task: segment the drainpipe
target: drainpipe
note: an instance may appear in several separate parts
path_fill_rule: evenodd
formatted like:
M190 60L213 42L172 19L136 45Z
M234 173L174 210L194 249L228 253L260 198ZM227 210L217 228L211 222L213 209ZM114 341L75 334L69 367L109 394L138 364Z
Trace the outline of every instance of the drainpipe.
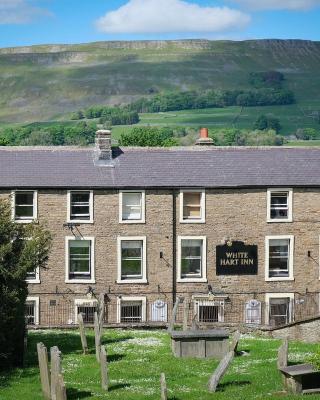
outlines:
M173 228L172 235L172 298L173 304L175 304L176 298L176 192L174 188L172 191L172 230Z

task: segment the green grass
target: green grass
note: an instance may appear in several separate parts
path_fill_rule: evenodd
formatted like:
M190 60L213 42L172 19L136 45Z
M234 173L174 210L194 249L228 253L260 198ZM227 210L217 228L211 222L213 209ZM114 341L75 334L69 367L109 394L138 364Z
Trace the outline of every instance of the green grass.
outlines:
M280 106L248 107L243 109L236 107L217 108L197 110L185 110L173 112L146 114L140 114L140 124L146 125L148 124L153 125L188 126L192 127L205 126L216 128L222 128L233 127L241 129L253 129L254 124L258 116L263 114L275 117L279 119L282 127L281 134L286 135L293 135L298 128L302 128L311 127L320 130L320 125L308 115L314 110L320 109L320 103L314 104L311 109L309 105L294 104L292 105Z
M67 388L68 400L85 399L108 399L131 400L160 399L159 379L161 371L166 374L168 389L168 398L172 400L183 400L236 399L243 400L272 398L273 399L292 399L292 396L283 394L281 378L276 367L277 350L280 344L278 340L247 337L241 338L239 350L246 350L247 355L236 357L222 381L216 394L207 393L206 386L210 375L217 365L216 360L182 359L174 358L171 353L169 335L164 331L140 331L113 329L104 331L103 342L107 347L109 363L110 391L106 393L100 389L99 367L94 356L94 339L92 330L87 337L91 354L84 356L81 352L80 338L77 331L41 331L29 333L28 350L25 368L15 370L5 375L0 376L0 400L42 400L37 364L36 343L42 341L48 348L56 344L63 353L62 365ZM290 361L295 363L304 362L309 355L316 351L316 345L296 343L290 344ZM320 399L320 395L311 395L309 399ZM296 395L295 399L303 398Z

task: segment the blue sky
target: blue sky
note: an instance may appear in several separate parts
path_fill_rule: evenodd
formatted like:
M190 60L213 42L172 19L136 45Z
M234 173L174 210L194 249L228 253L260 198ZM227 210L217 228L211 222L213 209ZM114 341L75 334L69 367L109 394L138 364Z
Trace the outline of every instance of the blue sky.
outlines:
M284 38L294 38L320 40L320 0L0 0L0 47L16 46L49 43L78 43L105 40L164 39L195 38L222 39Z

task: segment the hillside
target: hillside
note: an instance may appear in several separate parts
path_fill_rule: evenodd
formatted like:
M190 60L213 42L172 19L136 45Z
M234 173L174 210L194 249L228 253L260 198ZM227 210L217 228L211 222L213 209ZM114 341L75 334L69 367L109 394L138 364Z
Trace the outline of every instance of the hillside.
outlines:
M248 74L254 71L277 70L284 73L286 78L285 86L293 90L298 102L297 106L310 111L320 109L320 42L292 40L265 40L234 42L229 41L185 40L179 41L102 42L74 45L49 45L0 49L0 123L41 121L53 119L62 114L95 104L115 104L129 101L156 91L219 88L224 89L249 88Z

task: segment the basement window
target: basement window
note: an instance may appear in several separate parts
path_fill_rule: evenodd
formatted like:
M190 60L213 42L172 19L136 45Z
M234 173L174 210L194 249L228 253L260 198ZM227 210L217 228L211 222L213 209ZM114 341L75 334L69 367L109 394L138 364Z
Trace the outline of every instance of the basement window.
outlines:
M275 326L280 326L288 324L293 322L294 308L294 293L280 294L273 293L266 295L267 312L266 321L268 325Z
M294 236L267 236L266 239L266 280L293 280L293 252Z
M205 223L205 190L184 190L180 192L180 223Z
M224 320L224 301L201 300L196 302L196 309L198 322L203 323L208 323L223 322Z
M267 222L292 222L292 189L269 189L267 192Z
M119 196L120 196L119 203L119 223L145 223L145 191L120 191Z
M93 223L93 191L68 191L68 222Z
M13 194L13 218L15 222L24 223L28 223L32 222L37 219L37 191L15 191Z
M118 323L135 323L144 322L146 319L146 297L122 297L118 299Z
M82 314L84 324L94 324L94 314L97 310L97 300L77 299L75 301L75 321L78 321L78 314Z
M66 262L67 266L66 277L66 282L85 283L94 283L94 238L90 237L84 237L80 239L75 237L67 237L66 240L67 257Z

